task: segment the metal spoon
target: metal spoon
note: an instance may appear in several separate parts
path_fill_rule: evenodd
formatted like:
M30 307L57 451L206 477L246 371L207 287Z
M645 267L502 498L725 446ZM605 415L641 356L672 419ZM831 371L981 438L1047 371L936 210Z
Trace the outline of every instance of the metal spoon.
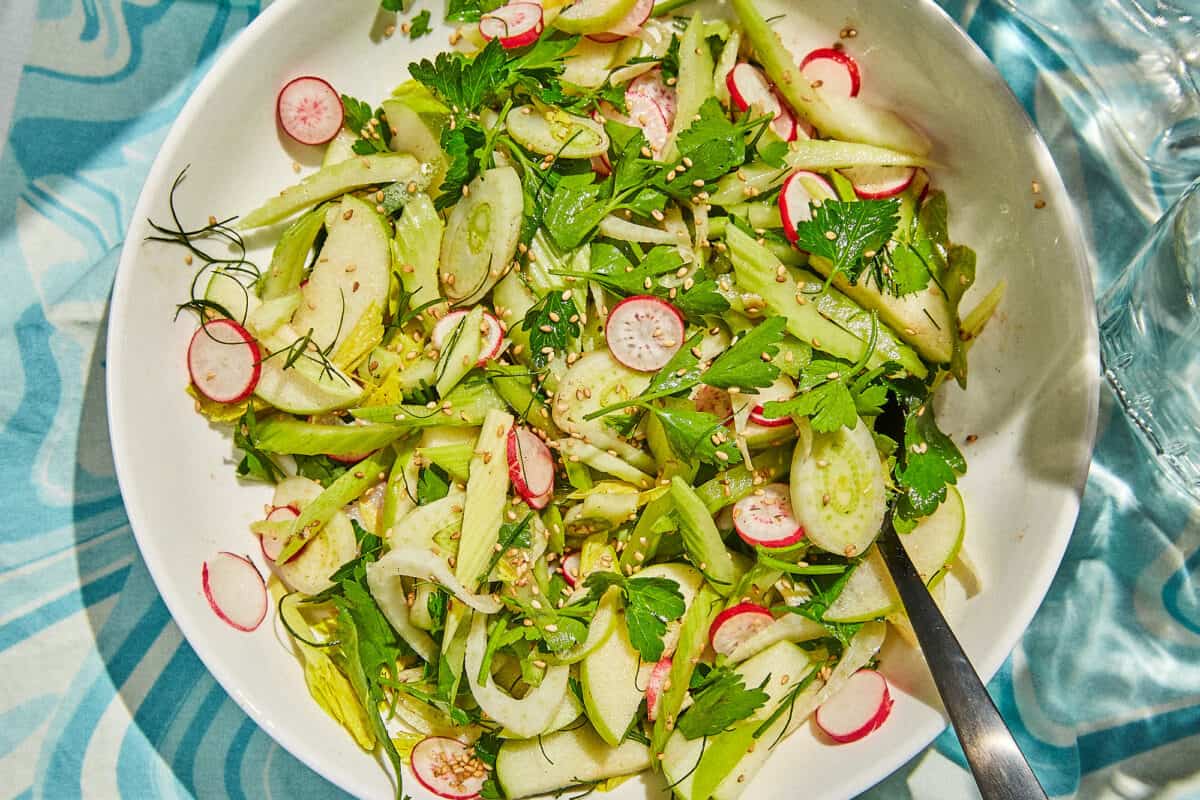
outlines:
M1047 796L975 671L898 538L889 509L878 546L895 584L921 647L933 678L984 800L1045 800Z

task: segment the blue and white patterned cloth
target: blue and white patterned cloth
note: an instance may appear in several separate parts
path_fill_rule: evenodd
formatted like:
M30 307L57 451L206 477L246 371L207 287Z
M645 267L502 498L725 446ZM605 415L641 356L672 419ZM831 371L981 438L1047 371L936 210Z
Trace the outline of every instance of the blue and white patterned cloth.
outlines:
M160 144L186 98L217 54L261 9L255 0L5 0L0 3L0 134L0 247L0 499L0 797L40 798L99 797L333 797L341 794L281 749L232 703L181 638L138 555L114 477L105 419L103 337L110 286L134 202ZM1200 522L1148 464L1124 421L1106 404L1083 511L1062 568L1033 624L990 688L1051 795L1087 798L1200 798ZM1088 139L1094 107L1056 59L991 0L942 0L995 61L1045 135L1080 208L1097 257L1097 287L1103 290L1171 197L1160 186L1116 177ZM952 734L946 732L931 748L870 793L870 799L977 797Z

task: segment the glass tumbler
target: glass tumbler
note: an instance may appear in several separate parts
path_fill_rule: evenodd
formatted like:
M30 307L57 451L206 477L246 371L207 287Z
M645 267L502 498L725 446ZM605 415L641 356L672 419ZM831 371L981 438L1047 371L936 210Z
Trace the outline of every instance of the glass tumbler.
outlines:
M1153 229L1129 265L1099 301L1101 353L1104 372L1118 400L1148 446L1180 486L1194 498L1200 501L1200 179L1192 183Z

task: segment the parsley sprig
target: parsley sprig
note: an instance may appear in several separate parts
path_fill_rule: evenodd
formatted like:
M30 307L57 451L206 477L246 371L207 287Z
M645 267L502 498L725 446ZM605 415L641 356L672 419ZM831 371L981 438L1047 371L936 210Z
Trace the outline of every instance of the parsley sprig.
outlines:
M849 202L826 200L812 206L812 218L796 224L797 247L813 255L828 260L832 266L830 277L840 272L852 283L857 281L865 267L864 256L869 253L872 258L884 250L896 229L898 223L899 199L863 200Z
M579 312L569 290L551 291L527 311L521 323L521 328L529 333L532 363L536 369L541 369L553 358L555 353L564 350L571 340L579 337L581 332Z
M589 598L596 601L612 586L620 587L625 599L625 619L631 644L637 650L643 661L648 663L657 662L662 656L664 645L663 641L668 623L682 616L686 607L678 584L670 579L659 577L626 577L614 572L596 572L589 575L583 584L590 590Z
M753 715L770 699L764 689L770 679L768 674L756 688L747 688L743 676L725 667L720 667L709 671L693 696L695 702L679 719L676 728L686 739L694 739L717 735L727 730L733 725Z
M802 370L798 383L796 396L789 400L768 402L764 406L764 413L771 417L796 416L808 417L813 430L820 433L831 433L843 427L855 428L859 417L879 415L887 398L888 386L883 380L886 374L900 370L896 364L886 363L868 371L866 366L875 349L878 333L878 320L873 316L870 337L862 354L856 363L830 357L814 359Z
M344 110L344 127L359 135L352 146L353 151L360 155L367 155L390 152L391 130L381 107L373 109L369 103L345 94L341 98Z
M591 246L591 270L585 272L557 271L552 274L590 280L615 293L625 296L651 294L668 300L687 317L696 318L721 313L729 309L729 303L719 291L716 281L703 269L689 270L686 279L678 274L684 262L677 249L665 246L654 247L636 266L616 245L599 241Z

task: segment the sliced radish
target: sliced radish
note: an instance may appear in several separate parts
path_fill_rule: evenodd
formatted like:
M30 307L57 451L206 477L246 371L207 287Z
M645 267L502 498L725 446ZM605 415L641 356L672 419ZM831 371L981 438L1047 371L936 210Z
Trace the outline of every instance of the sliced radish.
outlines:
M511 2L482 16L478 25L479 32L485 40L498 39L505 49L512 49L530 44L537 40L544 28L542 7L538 3L526 2Z
M267 561L274 563L281 552L286 541L286 537L265 534L260 537L260 543L263 554ZM291 521L298 518L300 511L295 505L274 506L265 518L267 522L282 522Z
M276 111L279 124L287 135L298 142L308 145L317 145L326 143L333 139L342 128L344 119L344 108L338 94L328 82L315 76L303 76L294 79L283 86L277 97Z
M757 67L745 62L740 62L726 75L726 83L734 108L738 111L745 111L749 109L760 115L770 114L773 118L771 124L773 131L782 139L789 142L797 139L800 134L799 120L795 114L783 101L779 94L763 73Z
M779 417L769 417L765 415L763 404L756 404L751 411L749 415L749 421L767 428L784 427L792 424L792 418L787 416Z
M552 492L554 484L554 463L552 455L545 442L527 428L514 426L509 429L506 448L510 479L518 494L528 502L548 495Z
M581 565L581 553L577 550L563 555L560 561L560 571L567 584L572 588L576 588L579 582Z
M770 417L765 414L764 405L773 401L782 401L790 399L794 394L794 384L785 376L781 375L769 386L759 390L755 397L755 403L749 415L749 421L758 425L769 428L784 427L792 424L791 416Z
M603 178L611 174L612 170L610 160L605 153L604 155L591 158L591 165L594 173Z
M666 681L672 667L673 662L671 656L665 656L657 662L652 670L648 680L646 690L647 718L653 722L656 718L662 695L666 690Z
M666 365L683 344L685 324L682 314L669 303L651 295L638 295L625 299L612 308L606 323L605 333L607 344L614 358L626 367L643 372L657 371Z
M496 357L501 350L504 333L504 329L499 319L490 313L485 311L483 315L486 331L482 331L484 338L481 350L481 356L476 366L482 366L489 360ZM461 309L447 314L437 322L431 334L432 343L440 350L456 328L469 312Z
M742 642L768 626L775 620L770 611L762 606L747 602L742 602L723 611L716 617L710 627L709 634L710 644L717 654L728 655Z
M654 0L638 0L629 13L620 21L605 32L594 34L589 34L587 38L600 43L612 43L636 34L640 31L642 26L649 18L655 4Z
M775 104L775 116L771 123L772 130L785 142L795 141L800 135L800 128L798 118L793 112L776 93Z
M886 199L902 193L912 184L917 171L915 167L889 166L861 166L839 170L851 182L857 196L864 199Z
M799 542L804 536L804 531L792 512L789 484L776 483L765 486L734 504L732 515L735 529L740 537L749 544L767 547L785 547Z
M847 743L859 740L880 727L889 716L893 703L886 679L875 670L861 669L850 676L839 691L816 710L814 717L816 723L830 738L839 743Z
M859 94L861 83L860 69L855 59L843 51L831 48L820 48L812 51L801 61L800 70L807 79L814 83L819 81L821 89L840 95L855 97Z
M733 411L731 398L726 390L703 384L693 392L692 399L697 411L711 414L724 421L727 425L732 423Z
M553 491L549 491L541 495L525 499L525 502L532 508L536 510L540 510L546 507L553 496Z
M817 173L801 170L790 175L784 183L779 196L779 202L781 218L784 224L784 233L794 246L797 242L797 225L812 218L811 204L815 201L823 201L827 199L836 199L836 192L826 179Z
M667 141L676 114L677 102L675 91L663 82L661 70L653 70L632 81L626 90L625 100L631 122L642 130L652 150L656 155L660 154Z
M773 86L762 72L756 67L746 62L738 62L726 76L726 83L735 109L740 112L756 107L763 108L777 102Z
M262 577L255 565L246 557L222 551L202 565L202 585L205 596L216 615L233 628L245 632L254 631L265 617L268 605L266 587Z
M195 332L188 347L187 360L191 381L204 396L217 403L238 403L251 395L257 385L261 372L260 348L249 332L239 324L229 319L219 319L207 322Z
M411 768L415 776L424 788L438 796L450 800L471 800L479 795L487 776L486 770L475 754L473 747L454 739L440 736L428 736L416 744L410 755Z

